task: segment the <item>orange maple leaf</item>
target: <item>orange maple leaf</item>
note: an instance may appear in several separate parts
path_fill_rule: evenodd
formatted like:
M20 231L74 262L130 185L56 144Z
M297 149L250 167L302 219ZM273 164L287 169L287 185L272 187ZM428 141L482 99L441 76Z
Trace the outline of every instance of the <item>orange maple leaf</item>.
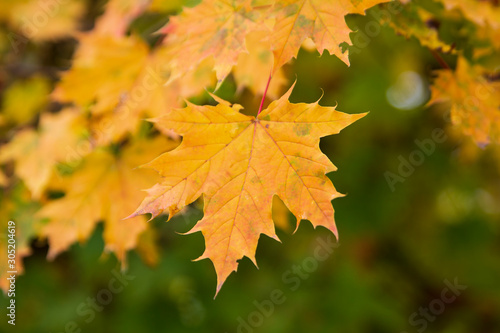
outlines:
M448 10L456 8L462 12L464 16L477 24L483 26L487 24L491 26L494 29L500 29L500 6L494 4L494 1L463 0L442 0L443 3Z
M109 0L106 4L105 12L99 17L97 19L93 30L93 34L104 34L117 37L123 36L127 33L127 29L132 21L138 16L144 12L149 5L150 0Z
M88 238L96 225L100 220L104 220L104 240L106 244L106 250L114 252L120 260L124 263L126 251L135 247L138 237L147 227L146 221L137 218L132 220L122 221L125 212L132 210L141 202L140 190L148 187L156 181L157 176L149 170L134 170L138 164L143 163L158 154L175 147L176 143L162 138L151 140L139 140L124 149L119 157L115 156L110 152L103 149L97 149L85 158L82 166L63 183L63 189L66 193L63 198L47 202L38 213L37 217L49 219L50 223L45 224L40 232L42 237L47 237L50 245L48 257L53 258L76 241L82 242Z
M72 68L64 73L52 96L57 100L63 102L72 102L84 108L88 108L92 115L90 123L93 140L97 145L104 145L122 140L128 133L135 133L143 118L159 116L166 108L181 106L181 97L187 98L198 94L213 83L214 79L209 61L203 62L179 79L166 83L169 77L169 58L167 50L162 46L150 51L144 42L133 36L118 37L95 33L93 34L82 34L79 39L80 45L75 55ZM92 86L87 83L96 82Z
M56 114L43 113L40 118L40 123L38 131L29 128L19 131L11 141L0 147L0 164L12 160L16 161L15 171L16 175L23 180L32 193L33 197L38 200L48 185L50 179L54 172L57 164L67 162L71 151L84 139L86 121L77 109L65 109Z
M267 91L265 90L268 77L261 73L268 73L273 64L273 55L271 48L270 41L265 39L266 31L257 31L247 35L246 39L246 43L250 53L240 53L237 64L233 69L234 79L240 92L245 86L256 95L263 95L265 91L267 96L275 100L281 95L283 87L287 81L283 69L279 70L274 74Z
M161 31L168 34L166 44L172 55L172 79L177 78L204 59L211 56L215 61L214 67L220 84L231 71L232 67L237 64L239 55L248 52L245 40L249 34L259 31L269 35L269 39L263 38L261 42L266 43L271 42L274 55L273 77L280 67L296 56L304 40L309 37L313 39L319 52L327 50L349 64L347 53L343 53L340 44L350 42L349 34L351 30L347 25L344 17L348 14L363 14L368 8L390 0L343 0L336 2L317 0L282 0L263 4L249 0L238 0L230 2L219 0L205 0L193 8L185 9L179 16L175 16Z
M418 39L421 45L431 49L438 49L444 52L452 52L453 48L439 38L438 30L428 26L428 22L432 22L434 18L432 14L426 10L420 7L415 2L410 2L400 14L387 17L381 19L381 23L387 24L389 26L397 33L403 36L407 39L414 37Z
M350 44L349 34L351 30L347 25L344 17L348 14L363 14L369 8L389 0L360 0L356 1L348 0L331 1L317 0L280 0L275 3L273 11L276 21L271 37L274 53L274 71L296 56L305 39L311 37L314 42L320 54L327 50L349 65L348 54L343 52L339 44L346 43Z
M436 102L445 101L451 101L451 118L452 124L466 136L470 136L475 143L482 146L492 143L500 144L500 104L498 97L500 94L500 83L493 81L489 81L483 76L486 72L485 69L478 65L472 66L463 58L459 56L456 70L446 69L438 71L438 76L432 86L432 95L431 104Z
M168 33L166 44L172 52L172 79L177 78L193 68L200 62L211 55L215 61L214 67L219 83L230 73L233 66L237 63L239 54L247 51L245 44L245 36L253 31L262 30L262 26L258 24L259 12L251 7L252 0L237 0L233 1L215 0L205 0L193 8L186 8L180 15L172 17L168 25L163 28L162 32Z
M32 40L41 41L65 38L72 36L77 32L79 19L85 14L85 2L78 0L55 1L48 4L42 3L37 0L24 0L22 1L0 1L0 20L7 23L26 38Z
M105 35L87 33L79 36L80 45L74 56L72 68L62 74L61 80L52 95L57 100L63 102L72 102L84 108L92 106L91 111L95 115L113 111L119 103L122 96L131 90L137 78L144 69L148 58L148 46L136 37L116 37Z
M320 137L340 133L338 132L366 114L351 115L336 111L334 107L322 107L317 103L307 104L303 103L293 104L287 101L293 88L256 117L247 116L237 112L242 108L217 98L219 104L215 106L200 106L189 104L185 109L173 109L163 116L154 120L159 126L173 130L184 137L181 145L171 152L165 153L146 165L158 171L163 178L162 182L148 190L148 195L132 216L149 213L155 216L166 210L171 216L203 194L205 199L204 216L189 233L201 231L205 237L206 249L201 258L211 258L217 273L217 293L230 273L237 269L239 259L246 255L256 264L255 253L260 233L278 240L271 215L273 196L278 195L298 220L307 219L315 226L324 226L337 235L331 200L341 196L325 174L337 169L319 149Z

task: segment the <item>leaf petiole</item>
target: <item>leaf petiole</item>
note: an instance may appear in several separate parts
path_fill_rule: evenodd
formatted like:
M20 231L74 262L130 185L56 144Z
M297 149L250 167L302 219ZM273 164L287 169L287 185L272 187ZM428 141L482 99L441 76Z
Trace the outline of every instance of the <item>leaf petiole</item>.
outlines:
M259 109L257 114L258 116L261 112L263 108L264 103L267 93L272 77L272 71L269 76L265 90L261 101Z

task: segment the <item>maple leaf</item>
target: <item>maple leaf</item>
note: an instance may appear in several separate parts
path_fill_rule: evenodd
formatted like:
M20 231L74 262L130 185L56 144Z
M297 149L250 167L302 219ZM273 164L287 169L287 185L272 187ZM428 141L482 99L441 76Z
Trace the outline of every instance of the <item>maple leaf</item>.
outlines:
M288 101L293 87L286 93L255 118L238 113L241 107L217 98L218 106L200 106L189 104L185 109L173 109L163 116L154 120L159 126L171 129L184 137L181 145L174 150L160 156L146 165L158 171L163 178L162 182L148 190L148 195L132 216L149 213L154 217L166 210L171 216L203 194L205 199L204 216L189 233L201 231L205 237L206 249L201 258L211 258L217 273L217 293L230 273L237 269L239 259L246 256L256 263L255 250L261 233L277 240L271 215L273 196L277 194L298 220L307 219L315 226L324 226L337 235L331 199L341 196L325 174L337 169L319 149L319 137L335 134L366 114L351 115L336 111L334 107L322 107L317 103L307 104L303 103L293 104Z
M423 9L411 1L400 14L386 17L381 20L381 23L387 24L399 34L409 39L413 36L418 39L422 46L432 49L439 49L444 52L448 52L452 51L452 47L444 42L439 37L438 30L429 26L427 22L432 22L434 18L429 12Z
M15 171L16 175L24 181L26 185L31 191L35 199L38 199L47 186L57 164L67 162L70 156L70 152L81 142L84 140L85 128L85 121L79 112L74 109L66 109L56 114L46 113L42 114L38 131L31 129L24 129L18 132L12 140L0 148L0 164L12 160L16 161Z
M450 69L446 69L438 71L438 76L435 80L432 86L432 98L429 103L433 103L443 101L451 101L451 120L454 126L461 131L464 135L472 138L477 144L482 146L492 143L500 144L500 103L498 99L500 92L500 82L489 81L484 77L485 69L480 66L470 66L465 58L459 57L455 72Z
M230 72L233 66L237 63L239 54L247 51L245 44L245 38L250 32L263 29L262 25L258 25L259 12L251 7L252 0L236 0L232 1L216 0L205 0L193 8L185 8L180 15L172 17L170 21L161 31L168 34L165 42L172 54L172 80L190 70L205 58L212 56L215 61L214 68L220 84Z
M62 102L72 102L83 108L92 106L91 113L98 114L113 111L120 101L123 94L131 90L137 78L144 69L148 56L148 46L136 37L116 37L98 34L83 34L79 36L80 45L74 57L72 68L62 74L61 80L53 93L53 98Z
M212 66L208 60L201 63L183 76L182 79L174 80L166 84L170 76L168 52L163 46L150 52L146 44L138 38L129 36L117 37L104 34L85 34L80 36L80 46L75 56L73 66L70 70L64 73L53 94L53 98L62 102L72 102L84 108L89 108L92 116L90 124L93 140L98 146L120 141L128 133L135 133L139 125L145 117L157 117L167 108L181 106L181 97L187 98L204 91L205 87L214 84L215 79L211 70ZM89 81L97 82L93 85L88 85Z
M79 0L75 0L55 1L49 4L42 3L37 0L19 0L15 1L0 1L0 19L4 19L13 27L20 32L27 38L38 41L45 40L51 40L71 36L77 31L78 21L85 12L85 5L83 1Z
M495 56L499 54L500 50L500 29L495 29L497 30L492 29L488 26L478 26L477 31L476 29L477 35L477 39L486 42L479 47L474 49L474 55L475 59L490 55Z
M270 41L265 39L266 31L257 31L249 34L246 38L246 44L250 53L240 53L237 64L232 71L239 90L247 87L255 94L264 94L268 77L261 73L268 73L272 67L273 63L273 55L271 48ZM280 69L274 74L267 91L267 96L274 99L279 97L283 85L287 82L282 69Z
M351 30L347 25L344 17L348 14L363 14L369 8L389 0L344 0L334 1L312 0L280 0L275 3L273 11L276 21L271 37L274 55L274 72L297 55L300 48L305 39L311 37L315 43L317 49L321 55L327 49L331 55L335 55L349 66L348 53L343 53L340 44L345 43L350 44L349 34Z
M48 238L50 248L47 258L54 258L57 254L66 249L74 242L86 240L98 222L104 219L104 238L106 245L106 250L115 252L118 258L124 263L126 251L135 247L138 236L148 227L143 219L122 220L126 212L134 209L139 203L142 197L140 190L148 187L156 181L157 176L148 170L134 170L138 164L143 163L158 154L177 146L175 142L158 138L154 140L139 140L130 146L124 148L119 158L104 149L94 150L84 161L82 166L65 182L63 189L66 193L64 197L45 204L37 214L38 217L50 219L50 223L45 224L41 231L41 236Z
M464 16L479 25L484 25L488 24L495 29L500 29L500 6L494 4L494 1L463 0L442 0L443 3L448 10L456 8L462 12Z
M125 35L129 26L133 19L142 14L149 4L150 0L109 0L106 5L106 9L102 16L97 19L92 34L105 34L117 37L120 37Z
M184 74L182 78L167 82L169 72L165 58L166 49L160 47L148 57L143 69L139 73L129 91L124 91L116 108L100 117L95 117L92 126L98 143L103 144L119 141L127 133L134 133L146 117L156 117L164 113L165 109L182 106L182 99L198 95L206 90L205 88L214 85L215 77L212 70L212 62L208 58L192 70Z

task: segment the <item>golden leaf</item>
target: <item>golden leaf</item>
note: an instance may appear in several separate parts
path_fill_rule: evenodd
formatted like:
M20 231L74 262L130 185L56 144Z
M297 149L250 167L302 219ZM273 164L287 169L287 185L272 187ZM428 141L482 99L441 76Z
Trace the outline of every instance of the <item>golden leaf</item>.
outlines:
M13 159L16 163L15 170L15 174L24 181L35 199L38 199L47 186L55 167L57 163L63 163L67 162L71 156L71 152L83 139L83 135L85 132L85 121L79 112L73 109L66 109L56 114L46 113L42 114L38 131L31 129L24 129L18 132L10 142L0 148L0 164Z
M124 262L126 251L136 246L137 238L147 227L146 220L138 218L123 221L123 217L137 206L142 197L140 190L152 185L157 177L148 170L139 170L135 169L137 165L143 163L156 154L173 148L177 143L160 138L153 140L141 140L123 149L119 157L103 149L96 149L86 158L82 166L64 183L65 197L46 203L37 214L38 217L49 219L49 223L45 224L41 231L41 236L48 238L50 247L48 257L53 258L62 251L67 249L73 242L86 240L100 219L104 221L104 240L106 244L106 250L114 252L120 260Z
M148 195L132 216L149 213L155 216L167 210L172 215L203 195L205 200L204 216L190 232L201 231L205 237L206 249L200 258L211 258L217 273L217 292L229 274L237 269L237 261L246 255L255 263L255 251L261 233L277 240L271 215L273 196L277 194L298 220L307 219L315 226L324 226L337 235L331 200L341 196L325 174L337 169L319 149L320 137L335 134L365 114L351 115L336 111L334 107L322 107L317 103L307 104L303 103L293 104L288 101L292 88L285 94L255 118L238 113L241 108L218 98L218 106L200 106L189 104L186 108L171 110L163 116L154 120L158 126L173 130L184 137L181 145L171 152L165 153L146 165L158 171L164 179L148 191Z
M438 71L438 76L432 86L432 99L430 103L442 101L451 101L451 120L454 126L460 130L464 135L472 138L477 144L482 146L492 143L500 144L500 102L498 98L500 95L500 82L489 81L484 77L485 71L481 66L472 66L463 58L459 56L456 70L446 69Z
M271 37L274 55L274 72L297 55L302 43L310 36L314 42L320 54L327 50L330 54L335 55L349 66L348 53L343 53L340 44L350 42L349 35L351 31L345 21L345 15L350 14L364 14L367 9L388 0L361 0L357 1L349 0L330 1L316 0L280 0L275 3L273 11L276 21Z

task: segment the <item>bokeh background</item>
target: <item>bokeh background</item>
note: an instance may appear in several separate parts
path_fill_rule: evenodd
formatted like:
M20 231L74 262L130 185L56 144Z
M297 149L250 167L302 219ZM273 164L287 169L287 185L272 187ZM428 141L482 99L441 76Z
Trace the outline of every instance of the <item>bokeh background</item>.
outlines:
M166 215L151 221L158 236L149 243L159 251L156 265L148 265L137 251L130 251L127 275L130 279L121 291L114 294L108 304L82 315L77 309L106 289L121 267L114 255L103 255L102 224L87 242L76 244L52 261L46 261L48 246L44 240L32 240L32 255L24 259L25 271L16 284L17 319L15 328L9 325L4 314L0 322L0 332L121 332L384 332L438 332L443 333L500 332L500 165L492 147L475 150L467 139L453 134L449 129L449 104L428 105L431 81L441 65L430 51L413 38L406 39L384 25L379 34L364 41L361 50L350 55L350 68L335 57L302 50L296 60L285 68L289 84L298 80L290 101L311 103L321 98L322 106L338 105L338 110L349 113L371 112L367 116L335 136L322 139L320 148L338 168L330 177L338 190L347 196L333 201L340 238L339 246L323 261L301 277L292 270L313 258L318 242L332 236L325 228L315 229L305 220L294 234L295 222L290 215L289 226L277 230L281 243L262 236L257 251L258 270L247 258L241 260L238 272L231 275L215 300L216 275L210 261L191 262L203 252L204 242L201 233L183 236L202 216L202 202L193 203L185 212L166 223ZM33 91L20 105L41 109L49 104L47 97L61 70L69 68L77 42L71 38L34 40L24 44L15 54L7 34L13 30L2 8L0 32L2 112L6 112L5 90L15 84L29 84ZM445 130L446 137L405 180L390 187L386 172L397 174L400 161L419 149L414 140L430 140L435 129ZM165 22L185 4L192 6L197 1L171 1L166 7L135 20L130 29L144 35ZM248 90L239 91L230 76L216 94L243 105L247 114L254 114L261 99ZM104 8L105 1L79 1L83 14L77 23L80 30L89 30ZM440 302L446 281L468 287L450 303ZM353 31L353 41L372 17L353 15L346 19ZM29 220L38 207L28 204L13 217L18 221ZM276 289L282 292L281 303L268 307L271 295ZM439 312L428 319L418 312L430 307ZM455 66L456 56L444 54L443 58L451 67ZM445 36L457 27L445 26L439 32ZM10 128L2 127L2 142L8 139ZM3 315L8 299L3 294L0 300ZM200 103L210 102L206 93L195 100ZM469 41L465 39L457 47L467 51ZM296 277L292 285L286 277Z

